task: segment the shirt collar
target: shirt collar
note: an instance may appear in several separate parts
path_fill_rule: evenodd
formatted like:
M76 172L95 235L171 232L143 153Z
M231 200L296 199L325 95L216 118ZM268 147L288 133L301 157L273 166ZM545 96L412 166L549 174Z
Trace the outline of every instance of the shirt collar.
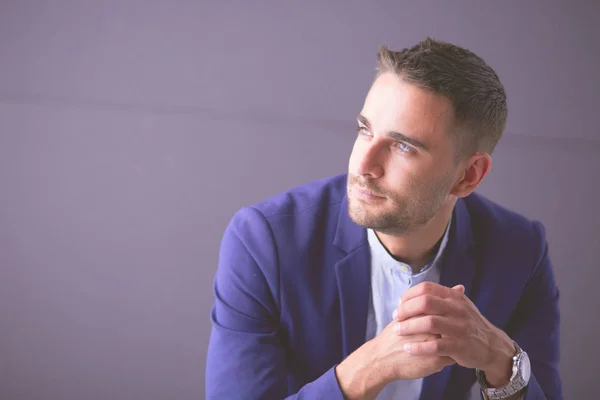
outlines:
M416 274L412 274L412 269L408 264L398 261L391 256L372 229L367 229L367 235L372 257L383 261L385 265L392 267L397 267L402 272L411 275L420 275L426 272L435 265L438 264L445 250L447 244L452 218L450 220L447 226L435 257Z

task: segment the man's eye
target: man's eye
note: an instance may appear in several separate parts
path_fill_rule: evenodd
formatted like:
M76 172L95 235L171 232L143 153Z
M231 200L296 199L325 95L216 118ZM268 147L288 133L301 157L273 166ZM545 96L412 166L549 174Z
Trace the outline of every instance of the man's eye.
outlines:
M359 126L358 129L358 133L364 135L370 135L370 134L369 130L365 127Z
M400 151L401 150L403 152L407 152L407 153L412 151L412 147L402 142L398 142L397 145Z

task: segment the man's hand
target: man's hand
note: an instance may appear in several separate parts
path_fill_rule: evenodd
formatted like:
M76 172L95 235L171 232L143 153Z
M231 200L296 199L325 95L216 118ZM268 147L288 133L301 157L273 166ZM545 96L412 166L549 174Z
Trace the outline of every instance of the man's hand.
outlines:
M447 365L454 364L453 360L447 357L434 355L430 356L417 356L403 352L403 344L408 343L422 343L439 339L440 335L430 334L420 334L408 336L399 336L393 332L394 321L392 321L379 335L366 343L350 355L336 367L336 376L345 398L350 400L359 399L373 399L389 382L402 379L415 379L424 377L441 370Z
M404 344L423 344L440 339L440 335L427 333L404 336L399 336L393 331L394 321L391 322L373 341L374 346L373 350L379 361L379 365L386 368L389 372L388 377L388 382L396 380L418 379L439 371L448 365L455 364L454 360L448 357L435 355L423 356L409 354L403 350Z
M510 381L512 358L515 352L515 348L510 338L501 330L497 328L481 315L477 308L464 294L464 289L461 285L451 288L429 282L425 282L408 289L401 298L394 314L393 331L400 337L422 334L439 335L434 340L424 341L406 340L402 349L408 354L427 357L435 356L452 358L459 365L469 368L478 368L484 371L489 384L494 387L502 386Z

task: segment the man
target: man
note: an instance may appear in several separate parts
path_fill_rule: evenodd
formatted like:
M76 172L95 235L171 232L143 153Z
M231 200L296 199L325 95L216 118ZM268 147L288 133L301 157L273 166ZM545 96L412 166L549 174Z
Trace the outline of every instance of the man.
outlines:
M479 385L483 398L562 399L561 381L558 374L559 340L558 292L542 226L500 206L474 192L491 169L491 155L504 129L507 113L505 91L496 74L482 59L466 49L429 38L398 53L381 48L376 77L357 118L358 132L347 174L304 185L242 210L234 216L224 234L214 286L215 302L211 316L213 324L207 359L206 390L209 399L381 399L466 399L473 385Z

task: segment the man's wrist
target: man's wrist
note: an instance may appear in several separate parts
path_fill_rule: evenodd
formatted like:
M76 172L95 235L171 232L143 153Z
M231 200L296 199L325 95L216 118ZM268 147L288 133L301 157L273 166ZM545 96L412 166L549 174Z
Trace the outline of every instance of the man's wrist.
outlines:
M513 357L516 353L516 349L512 341L503 331L500 339L493 344L492 361L484 370L486 380L490 387L499 388L509 383L512 373Z
M381 372L382 369L378 367L376 357L373 357L373 349L370 349L371 343L367 342L335 367L335 372L338 383L345 399L350 400L361 400L374 399L385 386L387 382L384 375Z

